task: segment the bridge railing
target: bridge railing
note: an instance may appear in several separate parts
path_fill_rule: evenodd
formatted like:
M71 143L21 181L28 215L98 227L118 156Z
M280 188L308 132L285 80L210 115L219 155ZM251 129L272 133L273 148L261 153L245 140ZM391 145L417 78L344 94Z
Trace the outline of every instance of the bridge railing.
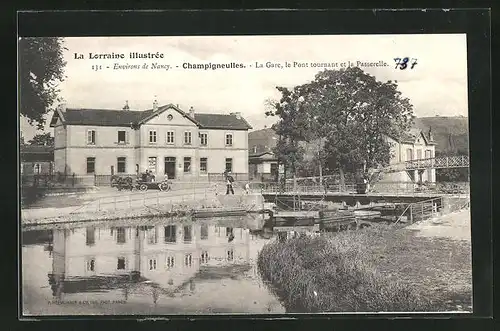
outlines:
M449 156L433 158L422 159L407 161L405 163L407 170L426 169L431 168L446 168L465 167L469 167L469 157L465 155L460 155L456 156Z
M446 194L470 194L470 189L469 182L426 183L420 184L411 182L385 181L381 181L375 183L368 187L367 193L375 194L412 195L416 195L425 193ZM343 193L356 193L356 184L337 185L294 185L291 183L282 184L270 183L252 183L250 188L254 191L261 191L262 193L281 194L320 194Z

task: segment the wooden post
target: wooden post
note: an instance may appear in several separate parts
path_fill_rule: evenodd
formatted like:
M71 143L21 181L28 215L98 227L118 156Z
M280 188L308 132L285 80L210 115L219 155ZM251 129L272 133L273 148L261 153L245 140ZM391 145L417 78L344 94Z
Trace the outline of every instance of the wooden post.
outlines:
M410 209L409 207L410 215L410 224L414 223L413 222L413 213L412 211L413 207L411 203L410 205Z
M114 198L114 209L116 212L116 195Z
M75 184L75 173L73 173L72 176L72 185L74 188Z

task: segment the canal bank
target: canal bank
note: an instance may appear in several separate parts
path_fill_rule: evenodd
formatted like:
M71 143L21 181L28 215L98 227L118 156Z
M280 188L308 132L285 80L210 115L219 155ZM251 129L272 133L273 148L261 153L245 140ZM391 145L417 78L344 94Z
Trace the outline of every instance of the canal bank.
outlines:
M305 237L267 244L259 255L259 271L264 279L272 284L273 291L283 300L288 312L336 312L425 311L433 312L444 311L472 312L472 278L470 232L470 214L468 209L459 212L427 220L421 224L417 223L410 227L379 225L360 230L321 235L315 238ZM440 223L439 227L434 229L432 223Z
M179 195L155 193L144 193L115 196L101 196L96 199L88 201L77 206L21 209L21 226L26 226L46 224L103 221L155 217L180 217L200 214L229 216L233 214L241 214L259 210L263 202L262 196L258 194L218 195L214 193L208 195L206 191L200 191L185 195Z

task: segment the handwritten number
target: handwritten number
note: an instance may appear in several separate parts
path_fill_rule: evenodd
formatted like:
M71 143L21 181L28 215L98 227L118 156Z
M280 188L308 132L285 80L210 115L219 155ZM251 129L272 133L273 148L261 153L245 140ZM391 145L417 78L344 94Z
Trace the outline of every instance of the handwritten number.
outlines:
M417 59L415 58L412 59L412 64L410 69L413 69L414 67L417 63Z
M403 58L394 58L394 60L396 63L395 69L397 69L404 70L408 68L409 62L411 63L410 69L413 69L417 63L417 59L412 57L411 62L409 57L405 57Z

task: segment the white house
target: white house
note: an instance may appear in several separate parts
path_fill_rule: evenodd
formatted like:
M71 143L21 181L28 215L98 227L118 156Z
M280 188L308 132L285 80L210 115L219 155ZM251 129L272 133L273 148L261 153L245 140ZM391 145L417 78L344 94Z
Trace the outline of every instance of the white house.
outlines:
M54 129L55 144L54 151L54 171L67 174L88 175L135 174L150 169L160 181L166 173L170 179L191 180L205 178L211 173L220 174L227 170L240 175L248 174L248 130L252 128L240 113L221 114L196 113L192 107L188 113L173 104L157 106L155 101L153 109L142 111L129 110L127 103L122 110L96 109L68 109L61 107L54 112L50 124Z

